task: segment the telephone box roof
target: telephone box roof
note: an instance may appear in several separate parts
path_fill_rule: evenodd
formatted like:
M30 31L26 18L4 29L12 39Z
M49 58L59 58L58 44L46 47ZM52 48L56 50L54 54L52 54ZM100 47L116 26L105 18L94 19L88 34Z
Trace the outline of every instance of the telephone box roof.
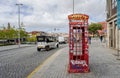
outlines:
M88 20L89 18L89 16L85 14L70 14L72 15L68 15L68 19L71 20L71 19L76 20Z

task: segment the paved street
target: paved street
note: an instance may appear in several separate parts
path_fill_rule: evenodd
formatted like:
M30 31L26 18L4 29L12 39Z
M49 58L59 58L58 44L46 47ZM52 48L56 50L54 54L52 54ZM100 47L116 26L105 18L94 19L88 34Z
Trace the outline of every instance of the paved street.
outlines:
M26 78L28 75L30 73L40 64L51 55L63 47L65 47L65 45L63 46L59 46L61 47L57 49L53 49L49 51L45 51L43 50L40 52L38 52L36 46L34 45L30 46L29 46L22 48L13 49L0 51L0 78ZM11 49L13 47L12 45ZM8 47L10 47L9 45Z
M90 73L79 73L81 74L77 73L78 74L71 73L71 74L67 72L68 62L68 47L66 48L64 48L55 53L55 54L45 61L45 63L41 65L28 76L28 78L120 78L120 60L116 60L116 56L113 55L116 54L116 51L108 48L106 48L105 43L100 43L100 41L98 40L92 40L92 44L91 44L89 49L90 53L89 52L90 56Z

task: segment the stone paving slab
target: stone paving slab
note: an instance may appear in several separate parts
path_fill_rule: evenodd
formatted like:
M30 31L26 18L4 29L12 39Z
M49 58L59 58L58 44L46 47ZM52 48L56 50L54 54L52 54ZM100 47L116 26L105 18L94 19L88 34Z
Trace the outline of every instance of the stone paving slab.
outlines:
M69 73L67 72L68 62L68 47L61 50L56 53L58 53L57 56L53 57L52 59L45 63L37 69L38 70L34 72L29 78L120 78L120 61L115 59L117 57L112 54L116 52L117 51L109 49L104 46L103 47L103 43L100 43L92 41L93 42L95 43L91 44L89 49L90 63L89 68L90 66L90 73Z

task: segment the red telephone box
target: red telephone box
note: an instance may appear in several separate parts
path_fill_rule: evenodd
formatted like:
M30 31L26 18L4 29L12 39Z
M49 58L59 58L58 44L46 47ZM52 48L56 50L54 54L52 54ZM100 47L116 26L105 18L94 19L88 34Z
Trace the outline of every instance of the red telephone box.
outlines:
M69 22L69 61L68 72L71 73L80 73L89 72L89 61L88 46L88 22L89 16L84 14L72 14L68 16Z

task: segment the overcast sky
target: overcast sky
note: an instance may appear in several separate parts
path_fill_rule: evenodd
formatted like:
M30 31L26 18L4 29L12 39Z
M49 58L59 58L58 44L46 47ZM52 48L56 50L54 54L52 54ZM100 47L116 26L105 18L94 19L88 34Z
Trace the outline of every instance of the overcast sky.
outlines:
M17 28L18 28L18 7L14 4L18 3L22 3L24 5L22 6L21 7L21 23L22 21L25 27L26 31L33 31L35 30L40 31L44 31L53 32L56 27L58 30L54 32L68 32L68 27L69 27L68 23L68 19L67 17L68 15L73 13L73 0L1 0L0 3L0 28L1 28L4 26L2 25L7 26L8 21L9 22ZM105 13L106 7L106 0L74 0L75 2L75 13L84 13L90 16L89 22L98 22L105 21L106 19Z

